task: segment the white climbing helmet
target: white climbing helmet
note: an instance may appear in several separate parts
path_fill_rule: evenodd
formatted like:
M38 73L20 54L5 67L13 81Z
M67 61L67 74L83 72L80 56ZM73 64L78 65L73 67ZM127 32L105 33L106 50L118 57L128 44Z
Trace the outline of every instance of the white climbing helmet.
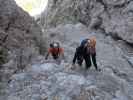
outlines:
M53 43L53 47L56 48L58 47L58 44L57 43Z

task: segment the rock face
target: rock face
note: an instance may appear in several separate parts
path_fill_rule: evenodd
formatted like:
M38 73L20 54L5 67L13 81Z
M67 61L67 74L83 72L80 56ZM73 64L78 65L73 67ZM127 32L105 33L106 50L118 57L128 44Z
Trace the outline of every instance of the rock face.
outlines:
M58 24L69 23L73 23L80 22L87 26L88 26L91 28L97 29L101 29L105 31L106 33L111 35L116 38L119 38L129 43L133 44L133 37L132 30L133 32L132 26L133 28L133 22L132 18L133 14L133 1L131 0L49 0L49 4L47 10L44 15L45 17L42 18L44 22L41 22L47 24L47 26L57 26Z
M64 48L66 54L65 55L68 60L69 61L64 63L63 60L60 65L56 64L55 62L51 60L46 62L43 60L27 68L24 72L16 74L13 75L10 79L11 79L10 83L9 83L6 91L5 100L133 100L133 69L130 65L125 58L122 58L123 54L120 48L115 45L113 39L109 38L111 37L106 37L102 34L92 33L94 34L87 34L90 33L86 27L80 23L75 25L71 24L61 25L55 28L52 28L48 31L50 36L52 35L51 34L56 37L52 37L53 38L61 41L62 45ZM80 41L81 38L81 40L91 35L96 36L97 40L97 57L98 67L101 68L101 72L95 71L94 67L92 66L89 70L85 70L85 65L79 67L79 66L75 65L75 67L70 65L73 58L75 50L75 48ZM66 40L65 41L63 36L65 36ZM70 68L73 67L73 69ZM59 35L61 34L62 36Z
M18 68L16 67L22 68L26 66L31 60L31 59L33 56L33 54L37 53L39 48L42 35L41 29L36 23L28 14L29 13L24 12L22 9L17 6L14 0L0 0L0 49L4 48L5 49L6 49L8 54L9 54L8 60L12 60L7 64L3 66L6 68L7 68L7 66L13 67L13 69Z

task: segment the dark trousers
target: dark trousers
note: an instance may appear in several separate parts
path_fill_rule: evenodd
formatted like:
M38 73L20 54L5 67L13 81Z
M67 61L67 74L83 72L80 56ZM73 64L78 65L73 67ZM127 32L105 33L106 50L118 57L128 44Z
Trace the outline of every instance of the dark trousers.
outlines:
M79 59L81 60L77 60L78 65L81 66L82 66L83 60L84 59Z
M97 66L96 58L96 54L91 54L93 64L96 70L98 69Z
M97 71L98 67L97 69L96 56L96 54L88 54L84 56L85 61L86 65L86 69L90 68L91 66L91 59L92 57L92 61L94 66Z
M54 60L58 59L60 57L56 54L52 54Z

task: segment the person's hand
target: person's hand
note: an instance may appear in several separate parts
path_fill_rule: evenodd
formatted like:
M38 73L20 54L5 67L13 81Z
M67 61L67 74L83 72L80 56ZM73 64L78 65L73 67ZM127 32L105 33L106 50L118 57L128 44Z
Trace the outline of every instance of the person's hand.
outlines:
M75 63L72 63L71 68L72 69L76 68L75 67Z
M45 61L46 60L49 58L45 57Z
M75 63L72 63L72 66L75 66Z
M75 67L75 63L72 63L72 67Z

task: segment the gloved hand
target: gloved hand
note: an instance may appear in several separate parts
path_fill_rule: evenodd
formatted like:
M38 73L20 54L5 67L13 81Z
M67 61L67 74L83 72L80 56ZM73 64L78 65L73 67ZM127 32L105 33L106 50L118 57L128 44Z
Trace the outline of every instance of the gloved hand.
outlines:
M71 68L72 69L74 69L76 67L75 63L72 63Z
M46 60L49 58L45 57L45 61Z
M75 63L72 63L72 66L75 66Z

